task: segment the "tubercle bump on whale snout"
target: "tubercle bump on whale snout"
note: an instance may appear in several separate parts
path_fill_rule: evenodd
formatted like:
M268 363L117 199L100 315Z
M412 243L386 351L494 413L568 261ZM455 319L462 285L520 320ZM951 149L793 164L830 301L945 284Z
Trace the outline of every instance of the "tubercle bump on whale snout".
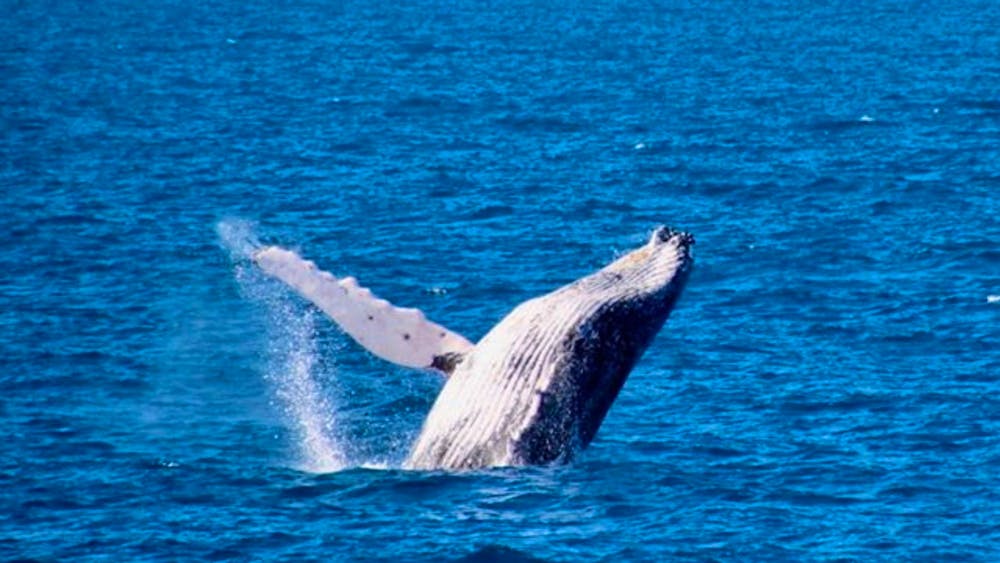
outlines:
M689 233L675 229L665 225L656 229L654 235L654 239L660 242L667 242L677 237L679 245L687 247L695 244L695 239L693 235Z

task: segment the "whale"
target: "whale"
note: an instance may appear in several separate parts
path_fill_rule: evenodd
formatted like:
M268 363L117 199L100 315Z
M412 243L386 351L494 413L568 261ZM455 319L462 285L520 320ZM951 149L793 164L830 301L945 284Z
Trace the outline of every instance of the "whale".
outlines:
M647 242L581 279L519 304L476 343L426 317L419 309L399 307L378 297L352 277L338 278L292 251L278 246L259 246L250 257L265 274L279 280L330 317L347 335L375 356L404 367L437 372L446 378L402 466L414 470L471 470L502 466L538 465L569 462L590 444L635 365L660 331L678 301L693 266L693 235L665 226L655 228Z

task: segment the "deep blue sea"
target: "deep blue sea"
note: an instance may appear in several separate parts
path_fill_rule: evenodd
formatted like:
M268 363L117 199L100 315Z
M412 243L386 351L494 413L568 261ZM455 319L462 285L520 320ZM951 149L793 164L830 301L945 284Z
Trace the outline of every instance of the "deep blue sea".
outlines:
M387 3L240 1L0 1L0 437L0 559L66 560L719 561L1000 561L1000 4L991 0L944 2L610 2L524 1ZM354 275L378 294L476 340L518 303L580 277L642 242L659 223L693 232L697 266L673 315L632 374L591 447L569 465L448 473L407 472L398 467L443 381L374 359L304 302L230 254L234 233L293 248L337 275Z

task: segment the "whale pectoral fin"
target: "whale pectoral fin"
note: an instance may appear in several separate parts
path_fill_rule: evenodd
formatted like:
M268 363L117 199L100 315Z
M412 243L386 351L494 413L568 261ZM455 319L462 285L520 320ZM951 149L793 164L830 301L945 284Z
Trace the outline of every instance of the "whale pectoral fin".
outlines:
M467 339L429 320L417 309L397 307L375 296L351 277L339 279L327 272L319 270L314 263L303 259L295 253L275 246L260 248L253 255L254 262L267 274L285 283L332 318L344 332L374 355L406 367L438 370L447 374L473 345Z

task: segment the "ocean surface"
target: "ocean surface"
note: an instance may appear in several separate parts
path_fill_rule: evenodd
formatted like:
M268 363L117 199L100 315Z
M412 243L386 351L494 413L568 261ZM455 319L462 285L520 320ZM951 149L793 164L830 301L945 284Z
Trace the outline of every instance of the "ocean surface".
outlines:
M385 3L240 1L0 1L0 437L0 559L66 560L721 561L1000 561L1000 2L605 2L527 1ZM659 223L694 233L696 266L677 309L630 377L592 446L567 465L452 473L398 469L443 381L371 358L315 310L233 254L246 236L293 248L337 275L354 275L378 294L477 340L515 305L584 275L644 241Z

